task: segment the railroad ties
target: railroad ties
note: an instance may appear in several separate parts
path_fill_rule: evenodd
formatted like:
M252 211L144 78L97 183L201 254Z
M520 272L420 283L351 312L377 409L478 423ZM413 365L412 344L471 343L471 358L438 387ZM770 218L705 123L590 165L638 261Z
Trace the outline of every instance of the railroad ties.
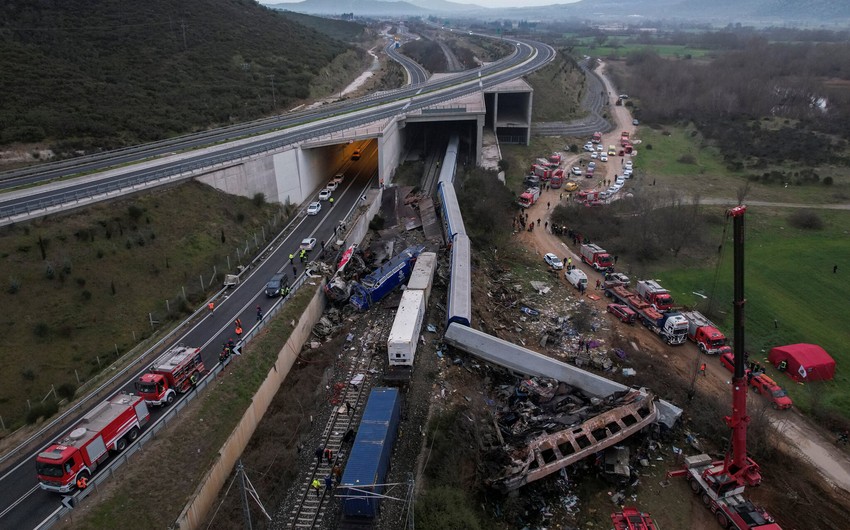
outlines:
M353 442L353 438L344 444L343 439L350 428L356 431L367 399L372 386L375 374L380 374L381 358L377 354L386 350L386 343L389 327L385 322L379 321L360 339L360 344L356 345L352 342L346 342L346 351L350 351L350 346L356 346L347 366L340 370L345 375L336 385L332 385L328 399L333 409L319 439L322 446L333 451L333 460L330 464L324 456L319 463L316 457L307 469L302 469L297 483L301 484L296 499L296 505L291 508L284 527L296 530L312 529L322 527L322 521L331 506L331 502L335 493L336 477L334 484L334 490L326 491L325 478L331 474L334 465L344 466ZM319 479L320 489L318 497L311 486L314 479ZM346 403L350 404L352 410L347 410Z

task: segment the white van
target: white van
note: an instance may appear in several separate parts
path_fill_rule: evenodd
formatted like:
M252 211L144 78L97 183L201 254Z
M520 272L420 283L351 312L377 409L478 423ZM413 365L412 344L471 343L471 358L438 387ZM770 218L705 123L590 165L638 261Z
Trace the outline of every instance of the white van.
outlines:
M587 288L587 276L583 271L576 268L573 268L565 273L565 277L569 283L579 290Z

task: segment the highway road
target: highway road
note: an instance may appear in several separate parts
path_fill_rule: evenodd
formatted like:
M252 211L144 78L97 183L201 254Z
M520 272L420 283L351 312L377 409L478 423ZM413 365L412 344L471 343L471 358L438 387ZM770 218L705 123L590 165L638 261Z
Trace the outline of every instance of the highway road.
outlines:
M314 237L319 241L332 242L337 225L357 204L370 185L376 185L377 146L373 141L364 150L360 161L354 162L347 161L341 168L347 177L334 194L335 203L322 202L322 210L317 216L305 216L302 211L291 234L232 291L226 299L219 302L214 313L207 315L175 342L189 346L201 347L204 364L208 369L216 365L223 343L231 338L235 339L233 322L238 315L247 331L255 323L257 305L267 311L275 300L267 297L263 291L270 277L276 272L285 271L292 284L295 280L287 258L290 252L294 253L303 238ZM61 495L41 490L37 485L34 462L35 452L17 460L0 479L0 528L36 528L40 522L60 506ZM135 392L133 383L142 372L136 371L121 390ZM151 407L151 423L165 413L165 408ZM304 273L304 267L296 261L298 277ZM318 245L310 254L314 257L320 252ZM50 444L52 440L46 442L39 451Z
M107 193L114 195L134 186L244 158L312 138L387 118L406 111L425 107L488 87L530 72L549 62L555 53L551 47L537 43L517 42L517 52L506 60L432 83L394 91L390 94L354 102L346 114L339 109L318 108L310 123L294 127L307 118L301 117L281 118L280 122L253 125L241 131L240 135L258 134L289 126L281 134L271 138L259 138L247 145L225 146L213 152L196 153L176 162L163 160L161 166L133 169L131 165L127 171L106 181L94 179L69 179L61 189L42 189L37 186L26 189L24 194L19 193L0 196L0 219L9 222L11 217ZM41 174L17 178L27 180L38 179L42 182L84 171L92 171L151 156L202 145L232 137L232 132L213 133L201 138L192 137L179 145L161 146L142 153L121 153L114 159L87 162L73 169L47 169Z
M334 194L335 204L323 203L323 209L318 216L302 216L291 233L216 309L215 313L208 315L173 343L202 347L204 362L207 367L216 366L222 343L232 336L234 318L240 317L245 325L256 321L256 307L268 308L273 303L262 291L273 272L286 271L293 278L287 255L296 249L303 238L312 237L330 242L337 223L354 208L369 185L375 183L377 171L377 143L369 142L365 147L360 161L342 163L347 178ZM248 146L228 147L213 155L202 155L176 164L178 171L191 166L208 165L227 156L237 158L249 151L258 152L343 128L388 117L411 108L419 108L477 91L530 72L548 63L554 56L554 50L548 46L532 42L517 42L517 52L509 62L515 66L507 70L489 69L490 75L485 77L485 68L455 77L454 84L460 77L474 81L457 85L443 92L431 92L430 84L416 89L410 96L373 109L366 115L344 115L333 118L332 123L320 122L284 134L282 139L260 139ZM61 496L40 490L37 485L34 467L34 456L53 440L45 440L38 450L13 459L0 477L0 528L35 528L60 507ZM149 178L154 169L129 171L136 178ZM70 187L78 192L83 191L92 183L78 182ZM140 373L133 373L124 386L126 391L133 391L132 383ZM162 414L162 410L153 410L152 422ZM122 175L117 181L132 182L131 177ZM32 193L37 197L45 193L36 188ZM299 266L298 273L303 275L303 268ZM103 161L97 163L108 164L115 162Z
M390 42L385 50L389 57L401 64L407 73L408 79L408 84L413 85L419 85L427 82L429 75L427 71L417 62L405 55L395 48L395 42Z

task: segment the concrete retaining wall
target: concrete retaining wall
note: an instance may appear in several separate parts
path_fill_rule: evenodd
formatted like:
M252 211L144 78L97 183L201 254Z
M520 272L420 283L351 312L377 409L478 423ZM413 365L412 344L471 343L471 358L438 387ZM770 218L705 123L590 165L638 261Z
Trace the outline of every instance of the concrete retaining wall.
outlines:
M198 528L217 499L217 495L225 483L239 458L247 445L257 426L290 370L316 322L320 319L326 304L326 298L320 285L316 290L314 295L279 354L274 366L269 372L240 421L219 452L219 458L208 472L197 489L192 499L179 516L177 524L181 530Z

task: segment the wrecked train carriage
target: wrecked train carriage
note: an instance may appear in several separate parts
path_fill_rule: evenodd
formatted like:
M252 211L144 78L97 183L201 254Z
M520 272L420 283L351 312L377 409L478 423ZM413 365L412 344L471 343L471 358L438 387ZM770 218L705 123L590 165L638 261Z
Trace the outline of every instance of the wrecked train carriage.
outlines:
M624 404L587 420L575 428L569 428L550 434L543 434L535 437L522 446L507 449L510 462L505 468L501 476L487 481L488 485L506 493L517 489L529 483L543 478L604 449L621 442L655 421L657 416L653 394L632 389L622 400Z

